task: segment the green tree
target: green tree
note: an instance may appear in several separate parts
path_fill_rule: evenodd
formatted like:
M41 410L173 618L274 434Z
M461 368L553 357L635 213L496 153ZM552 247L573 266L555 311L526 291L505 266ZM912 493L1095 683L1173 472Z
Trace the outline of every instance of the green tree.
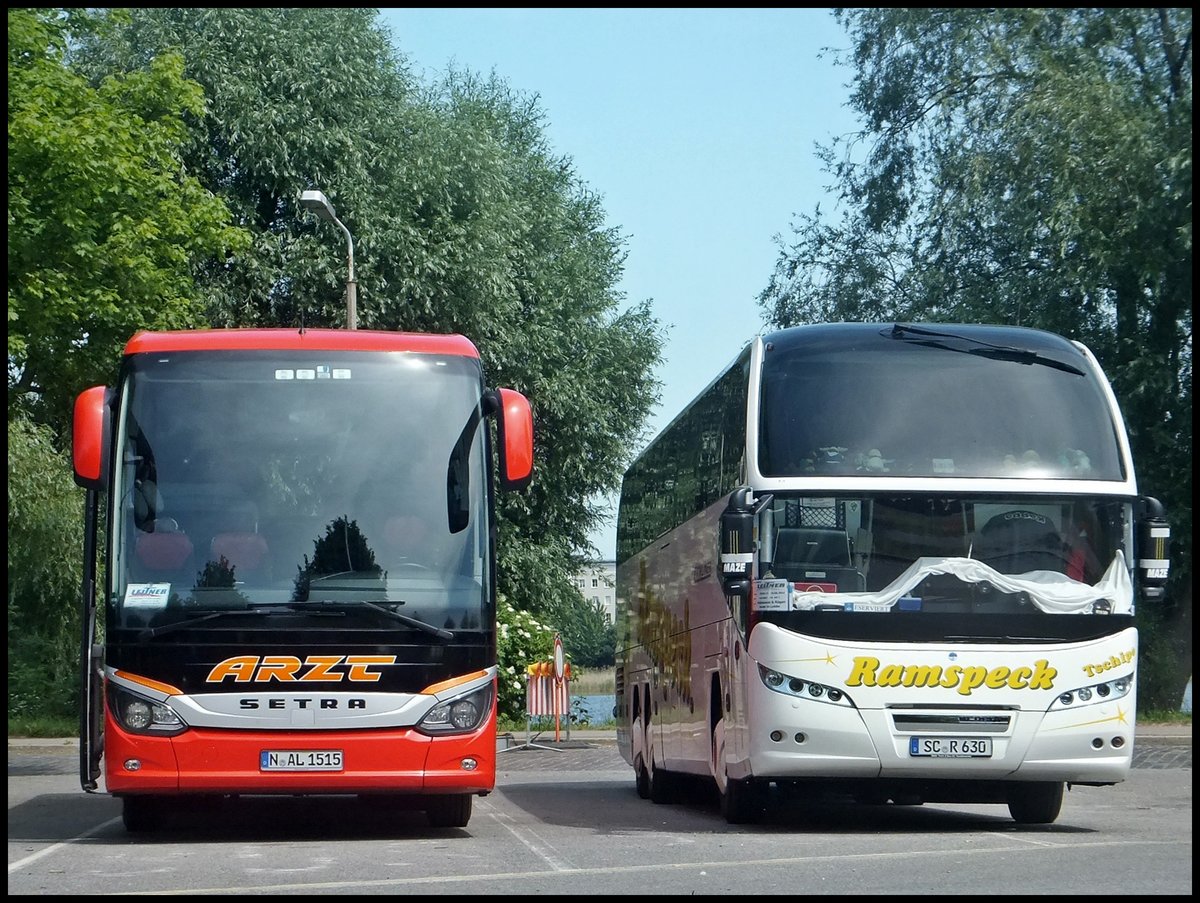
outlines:
M123 342L137 329L183 327L200 323L203 313L192 270L206 260L225 264L227 250L240 247L241 233L229 226L227 208L182 167L181 149L188 134L184 118L203 112L200 86L183 78L183 60L176 54L160 54L143 69L91 85L68 66L68 43L96 32L102 24L81 10L8 9L8 264L9 416L25 410L64 434L74 395L88 384L110 380Z
M83 492L73 484L69 460L59 449L52 430L21 415L8 420L8 541L7 548L8 617L8 708L10 717L71 717L77 711L77 666L80 637L80 597L83 541Z
M194 128L185 161L254 234L254 249L239 265L204 271L210 320L220 325L340 326L344 321L345 242L337 230L298 209L298 193L313 186L326 192L354 238L359 328L460 332L478 344L490 383L525 391L534 407L536 470L529 492L500 501L500 586L517 607L543 613L569 589L569 577L589 550L588 535L604 515L600 497L614 488L659 391L652 373L660 358L661 332L647 301L627 305L617 288L625 256L623 235L605 224L601 199L579 179L570 160L547 147L538 100L512 91L501 79L457 72L430 86L416 83L372 10L318 8L194 9L135 9L130 26L89 41L82 57L93 77L138 71L169 49L183 54L186 75L202 84L208 104Z
M573 662L587 668L608 668L615 664L615 628L609 619L602 604L597 601L589 601L577 593L577 598L560 605L553 614L554 622L560 625L560 631L565 650L569 651Z
M1174 707L1190 669L1192 436L1191 415L1191 146L1191 9L1012 8L954 9L872 8L835 11L851 37L852 107L862 116L862 131L821 150L827 170L836 178L842 209L841 220L827 222L818 211L798 221L759 303L776 326L831 320L922 320L998 322L1046 328L1083 341L1097 354L1121 402L1131 435L1141 491L1163 499L1173 525L1173 612L1145 613L1142 658L1172 663L1143 672L1142 705Z

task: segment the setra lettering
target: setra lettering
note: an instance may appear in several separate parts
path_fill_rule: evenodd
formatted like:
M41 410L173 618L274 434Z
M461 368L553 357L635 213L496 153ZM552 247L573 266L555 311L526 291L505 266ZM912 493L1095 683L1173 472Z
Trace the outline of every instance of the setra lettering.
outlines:
M239 708L243 710L259 710L265 708L271 710L303 709L318 708L322 710L355 709L366 710L366 700L361 698L338 699L334 698L305 698L299 697L291 699L277 698L261 699L253 697L239 698Z

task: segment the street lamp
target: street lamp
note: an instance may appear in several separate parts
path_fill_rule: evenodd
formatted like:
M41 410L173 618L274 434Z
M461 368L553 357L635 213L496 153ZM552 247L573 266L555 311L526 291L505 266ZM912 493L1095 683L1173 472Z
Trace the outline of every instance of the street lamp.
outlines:
M353 330L357 328L356 306L356 284L354 270L353 240L350 232L337 216L331 203L320 190L306 190L301 193L300 202L303 207L315 213L320 217L336 224L345 233L348 249L348 272L346 284L347 328Z

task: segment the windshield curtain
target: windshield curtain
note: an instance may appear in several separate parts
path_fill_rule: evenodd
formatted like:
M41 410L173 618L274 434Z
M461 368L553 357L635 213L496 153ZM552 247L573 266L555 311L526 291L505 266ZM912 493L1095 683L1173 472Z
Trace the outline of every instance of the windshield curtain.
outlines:
M760 514L760 562L758 604L762 611L945 612L1004 614L1132 614L1134 605L1131 564L1132 508L1129 501L1101 497L878 495L819 497L777 492Z
M315 603L372 603L449 630L478 629L490 624L487 449L481 402L483 382L478 360L411 352L189 352L134 357L125 368L117 441L120 464L114 481L110 600L118 627L148 627L213 610L254 608L312 611ZM372 623L396 627L397 621L377 618Z

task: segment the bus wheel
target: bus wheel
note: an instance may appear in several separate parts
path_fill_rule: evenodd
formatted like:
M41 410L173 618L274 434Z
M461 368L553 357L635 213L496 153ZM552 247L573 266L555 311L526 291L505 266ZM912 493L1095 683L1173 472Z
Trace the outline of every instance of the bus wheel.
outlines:
M727 779L725 769L725 720L721 717L713 727L711 739L712 769L713 778L717 788L718 794L724 794Z
M649 798L653 803L660 804L670 803L674 801L676 796L676 789L675 776L669 772L655 767L651 754L648 765Z
M635 762L635 780L637 793L640 799L650 799L650 777L645 765L644 759L639 755Z
M127 832L136 833L148 832L160 829L165 822L166 810L163 801L155 797L137 796L125 796L122 802L122 818L124 826Z
M471 794L448 794L431 797L424 804L428 820L433 827L445 828L456 827L466 827L472 814L472 804L473 798Z
M722 814L729 824L742 824L754 822L760 813L763 805L763 788L752 779L739 780L726 777L724 790L720 795L720 806Z
M1064 787L1063 782L1030 782L1016 785L1008 794L1008 806L1012 818L1019 824L1046 824L1053 823L1059 815L1063 801Z

